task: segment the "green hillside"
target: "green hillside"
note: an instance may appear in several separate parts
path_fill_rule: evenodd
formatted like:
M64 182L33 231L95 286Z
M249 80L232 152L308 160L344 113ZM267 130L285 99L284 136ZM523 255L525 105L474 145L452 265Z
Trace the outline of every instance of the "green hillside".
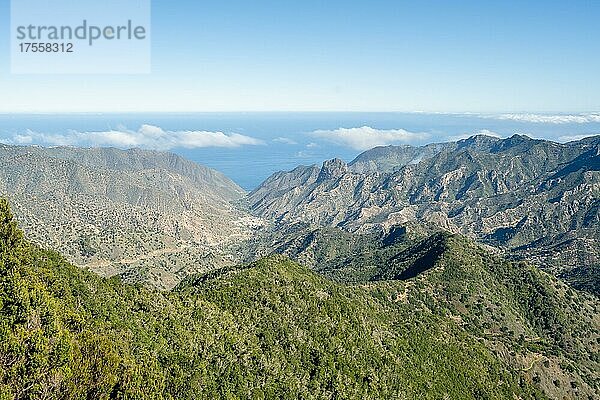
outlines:
M374 279L415 277L406 281L404 296L412 303L426 308L455 320L502 360L526 372L527 378L552 398L596 398L600 392L600 322L600 303L595 296L574 290L555 278L523 262L509 262L464 237L439 232L401 252L393 262L384 267Z
M568 363L565 353L580 355L582 342L566 340L568 334L547 326L545 320L570 329L569 319L552 306L547 317L530 294L542 292L540 301L561 300L550 288L538 288L538 272L528 267L532 280L523 280L523 289L512 288L501 262L488 271L473 263L464 269L451 265L462 245L471 253L468 241L449 239L454 252L441 256L441 264L409 281L374 282L351 286L335 283L281 256L269 257L244 268L227 270L190 279L172 292L160 292L123 284L118 279L104 279L70 265L60 255L36 247L24 239L11 216L6 201L0 201L0 398L262 398L366 399L395 398L422 399L543 398L544 379L523 368L500 348L520 341L508 332L521 324L527 328L522 346L538 346L537 352L555 351L557 360ZM468 288L481 286L481 278L495 279L502 284L491 285L489 301L496 301L496 288L506 288L508 310L524 320L505 329L485 326L486 318L479 319L477 295ZM594 377L585 375L599 360L592 352L584 363L558 376L560 387L573 393L590 393ZM539 326L530 324L527 312L544 315ZM451 315L451 307L459 307L456 297L466 309L462 321L458 313ZM598 340L594 326L588 326L588 339ZM498 339L481 336L486 329ZM535 332L541 340L530 341ZM590 311L581 309L581 316Z

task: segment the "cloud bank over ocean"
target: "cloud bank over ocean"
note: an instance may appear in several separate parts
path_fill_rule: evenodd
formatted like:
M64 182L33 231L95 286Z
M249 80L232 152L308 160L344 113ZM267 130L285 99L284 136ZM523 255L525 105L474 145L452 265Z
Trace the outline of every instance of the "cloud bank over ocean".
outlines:
M590 137L596 136L600 133L593 133L589 134L569 135L560 136L557 140L564 143L572 141L577 141Z
M527 113L519 114L516 113L512 114L485 115L483 118L500 120L510 120L520 122L548 124L577 124L596 123L600 123L600 113L576 114L557 114L553 115L547 114L537 114Z
M325 140L335 144L351 148L357 150L367 150L375 147L396 144L407 144L411 142L426 140L430 135L427 133L422 133L412 132L402 129L381 130L366 126L352 128L341 128L333 130L317 130L311 133L311 136Z
M29 130L25 133L14 135L5 142L22 145L33 144L56 146L76 146L85 147L112 146L120 148L131 148L136 147L157 150L170 150L176 148L184 148L188 149L212 147L227 148L234 148L249 145L263 145L264 141L249 136L233 133L228 134L218 131L166 131L155 125L143 125L137 130L132 130L121 128L115 130L82 132L72 130L64 134L53 134L37 132Z
M395 145L419 145L461 140L476 134L505 137L518 133L534 138L565 142L600 134L600 122L568 123L563 121L593 121L600 113L556 113L554 118L548 114L541 118L539 113L519 114L518 118L501 112L491 113L337 113L235 113L231 114L207 113L189 113L171 114L167 113L113 114L92 113L78 114L0 114L0 142L8 144L52 146L140 148L171 151L197 162L225 173L248 190L252 190L272 173L295 168L298 164L319 165L325 160L336 157L350 162L362 151L378 146Z

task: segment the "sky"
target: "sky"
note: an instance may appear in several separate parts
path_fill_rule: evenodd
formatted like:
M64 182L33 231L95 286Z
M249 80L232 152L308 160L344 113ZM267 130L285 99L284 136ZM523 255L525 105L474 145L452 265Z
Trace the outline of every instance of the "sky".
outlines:
M68 112L283 111L414 111L437 112L587 112L600 110L600 23L600 1L347 1L330 0L326 1L241 1L153 0L152 5L152 73L136 75L11 75L10 70L9 47L10 1L0 0L0 112Z

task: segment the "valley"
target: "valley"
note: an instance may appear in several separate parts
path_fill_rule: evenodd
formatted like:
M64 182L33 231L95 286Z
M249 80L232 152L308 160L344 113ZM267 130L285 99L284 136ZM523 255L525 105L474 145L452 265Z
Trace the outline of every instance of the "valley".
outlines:
M599 137L563 144L515 136L505 139L476 136L460 141L421 147L395 146L371 149L348 164L339 159L275 174L248 195L224 175L169 153L135 150L0 146L0 223L0 363L0 393L10 398L70 397L117 398L454 398L591 399L600 395L599 205L600 201Z
M511 263L491 254L471 240L450 234L437 234L404 251L404 261L425 268L414 278L406 281L391 279L397 271L382 268L379 280L351 285L333 282L283 256L271 256L241 267L228 267L189 277L172 291L158 291L103 278L69 264L62 256L27 242L12 217L6 201L0 200L0 339L0 393L9 398L73 397L162 398L198 397L290 398L488 398L493 399L594 398L599 393L598 358L600 335L600 304L594 296L575 291L556 279L524 263Z

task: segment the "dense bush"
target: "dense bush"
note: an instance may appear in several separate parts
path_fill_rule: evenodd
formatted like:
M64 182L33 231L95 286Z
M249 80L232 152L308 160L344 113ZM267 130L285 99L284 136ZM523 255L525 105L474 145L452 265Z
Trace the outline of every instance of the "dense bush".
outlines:
M417 312L410 304L390 302L384 285L378 288L351 287L333 283L281 257L265 259L247 268L225 272L212 278L188 283L170 294L122 284L118 279L104 279L70 265L58 254L41 249L25 241L12 218L5 201L0 201L0 397L5 398L339 398L373 399L386 398L531 398L539 396L517 373L509 369L458 325L429 312Z

